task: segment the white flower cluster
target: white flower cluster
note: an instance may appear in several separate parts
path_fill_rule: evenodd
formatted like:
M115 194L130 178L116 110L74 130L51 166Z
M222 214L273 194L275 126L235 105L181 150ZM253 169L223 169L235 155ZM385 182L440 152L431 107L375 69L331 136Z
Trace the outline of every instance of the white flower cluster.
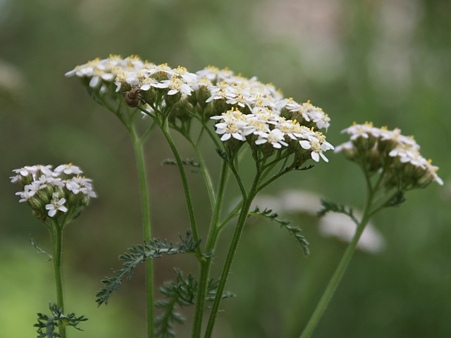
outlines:
M270 144L276 149L282 149L292 144L297 144L303 149L311 153L311 158L317 162L321 159L328 161L323 152L333 149L332 145L326 141L325 136L317 129L327 129L330 119L321 109L310 104L310 102L300 104L291 99L286 99L270 84L264 84L258 81L255 77L250 79L240 76L236 76L229 70L220 70L214 67L208 67L196 73L206 84L211 96L205 102L212 102L216 100L227 104L228 110L210 118L220 121L215 125L217 134L221 135L221 140L226 141L232 138L241 141L248 141L253 142L257 145Z
M153 88L168 89L167 95L173 95L179 93L186 95L190 95L192 91L192 86L196 84L197 80L197 75L188 72L184 67L178 67L174 69L165 64L158 65L142 60L136 56L130 56L124 59L116 55L111 55L105 59L97 58L83 65L78 66L64 75L68 77L75 76L89 80L88 86L92 88L97 88L102 92L106 92L113 82L118 93L124 86L126 91L132 88L136 88L142 91L147 91Z
M48 165L39 165L27 166L12 171L16 174L10 178L12 183L18 183L22 186L23 190L16 193L20 198L19 202L27 202L32 208L36 216L41 219L48 217L55 217L59 213L68 213L68 211L72 211L71 215L75 218L88 203L90 198L95 198L96 194L93 189L91 179L81 176L82 170L77 166L70 164L65 164L59 166L52 170L52 166Z
M350 141L336 147L335 152L343 152L345 156L352 160L356 160L364 156L371 162L370 167L372 171L383 170L393 174L388 179L389 184L394 184L394 181L403 180L408 187L423 187L434 181L441 185L443 184L442 179L437 175L438 167L432 165L430 160L425 159L420 153L420 147L412 137L402 135L400 129L389 130L385 127L379 128L374 127L372 123L354 124L342 131L350 136Z
M183 67L171 68L165 64L159 65L144 61L133 55L124 59L112 54L108 59L96 59L67 72L65 76L76 76L85 80L88 86L102 93L109 91L124 92L135 90L132 99L138 94L140 102L146 103L144 109L153 113L152 107L160 108L186 98L191 111L195 113L197 105L203 108L209 105L208 116L217 121L216 130L222 141L234 140L251 142L256 145L270 144L275 149L283 149L291 146L295 152L297 147L301 147L314 161L327 160L323 153L334 148L318 130L328 128L330 119L321 109L312 105L308 102L300 104L291 99L286 99L273 85L260 83L255 77L250 79L237 75L227 69L223 70L210 66L195 73L190 73ZM163 99L156 103L154 94L155 90L163 90ZM175 95L176 101L169 99Z

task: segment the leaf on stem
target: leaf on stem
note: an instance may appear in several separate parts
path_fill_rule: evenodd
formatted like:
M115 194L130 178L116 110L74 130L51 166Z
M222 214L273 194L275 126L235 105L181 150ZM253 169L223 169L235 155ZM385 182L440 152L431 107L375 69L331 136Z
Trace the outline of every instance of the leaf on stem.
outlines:
M135 245L119 256L118 259L123 262L123 266L121 269L114 271L114 276L103 279L102 282L104 286L96 295L96 301L98 305L108 302L110 295L120 287L124 278L130 279L136 266L144 262L148 259L153 259L162 257L164 255L171 255L187 253L193 253L199 245L201 241L194 241L190 231L188 231L183 239L180 235L181 242L175 245L167 241L163 241L156 238L142 244Z
M226 153L226 152L221 149L217 148L216 151L219 156L225 161L227 162L228 161L228 157Z
M262 212L257 206L255 209L249 212L249 215L253 215L265 217L271 221L278 223L282 227L288 230L291 235L294 236L301 246L305 256L309 256L309 244L305 237L301 234L302 230L299 227L291 226L289 221L279 219L278 214L274 212L270 209L265 208Z
M342 204L338 204L334 202L328 201L322 199L321 202L323 208L318 211L317 214L320 218L324 216L329 212L341 213L346 215L350 217L357 226L360 222L357 220L353 214L353 212L352 208L348 208Z
M188 306L195 305L198 288L198 283L191 274L185 274L180 270L176 268L174 270L176 274L176 280L165 282L160 291L165 298L156 302L155 306L162 311L161 315L156 318L155 325L156 331L155 333L156 337L166 338L175 336L174 324L183 324L185 319L177 310ZM216 294L219 281L211 279L207 286L207 295L206 300L213 301ZM224 292L221 298L229 298L234 296L231 292Z
M200 164L196 161L193 159L182 159L182 163L187 166L189 166L193 168L191 171L192 172L199 172ZM176 165L177 163L175 159L166 159L162 161L162 165Z
M38 254L43 254L47 256L49 261L52 260L52 255L50 253L39 247L33 238L30 238L30 242L31 244L36 250Z
M296 170L300 171L304 171L312 169L314 166L315 165L307 165L309 166L301 167L296 167Z
M79 323L87 320L87 318L83 316L78 317L73 313L67 314L69 315L64 315L59 307L54 303L50 303L49 308L51 312L51 317L38 312L38 323L33 325L33 326L38 328L37 333L39 334L36 338L45 338L62 337L59 333L54 331L58 328L59 323L65 326L71 326L80 331L82 331L82 329L78 327Z
M394 207L398 206L406 201L405 195L403 191L399 190L392 195L390 199L386 202L384 206L389 207Z

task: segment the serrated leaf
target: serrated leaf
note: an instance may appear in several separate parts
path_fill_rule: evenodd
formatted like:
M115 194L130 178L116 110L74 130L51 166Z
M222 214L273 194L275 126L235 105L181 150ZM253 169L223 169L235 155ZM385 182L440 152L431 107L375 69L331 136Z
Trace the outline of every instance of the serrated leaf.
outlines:
M185 165L190 166L195 168L199 168L200 166L200 164L193 159L182 159L182 163ZM175 159L169 158L171 159L166 159L162 161L162 165L176 165L177 163Z
M175 324L184 324L185 318L177 310L190 306L195 305L198 289L198 283L190 273L184 274L180 269L174 269L176 275L176 279L172 281L168 281L160 288L160 292L164 297L164 299L158 300L155 304L156 308L161 309L161 314L155 319L155 336L161 338L175 337ZM208 281L206 299L208 301L213 301L216 294L219 283L219 281L211 279ZM221 298L230 298L234 296L231 292L224 292Z
M360 222L357 220L353 214L353 209L345 206L341 204L338 204L334 202L328 201L322 199L321 201L322 207L317 213L318 217L322 217L325 215L329 212L341 213L346 215L350 217L357 226Z
M30 238L30 242L31 244L36 250L38 254L43 254L47 256L49 261L52 260L52 255L50 253L39 247L33 238Z
M54 303L50 303L49 308L51 313L50 317L42 313L38 313L38 320L37 324L32 325L38 328L37 332L38 334L37 338L49 338L62 337L59 333L55 331L59 324L63 323L66 326L70 326L82 332L82 329L78 327L79 323L87 320L87 318L83 316L77 316L73 313L67 314L68 315L63 314L61 309Z
M289 233L296 238L302 249L304 253L304 255L308 256L310 252L309 251L309 244L305 237L301 234L302 230L299 227L291 226L289 221L279 219L278 214L274 212L270 209L266 208L263 211L258 208L260 207L255 207L255 209L249 212L249 215L252 215L264 217L271 221L278 223L282 227L288 230Z
M219 156L225 161L228 161L228 157L226 153L226 152L221 149L217 148L216 151Z
M385 205L385 206L390 207L394 207L398 206L406 201L405 195L403 191L399 190L395 192L387 202Z
M140 264L144 262L148 259L153 259L162 257L164 255L173 255L178 254L191 253L195 251L199 245L201 241L194 241L189 230L186 234L185 238L180 237L181 241L179 244L175 245L167 241L163 241L159 239L153 239L150 241L143 244L136 245L130 248L124 253L120 255L118 259L123 262L122 268L114 272L114 277L107 277L102 280L103 287L96 295L96 301L98 305L107 304L109 298L120 286L125 278L129 279L133 274L133 270Z

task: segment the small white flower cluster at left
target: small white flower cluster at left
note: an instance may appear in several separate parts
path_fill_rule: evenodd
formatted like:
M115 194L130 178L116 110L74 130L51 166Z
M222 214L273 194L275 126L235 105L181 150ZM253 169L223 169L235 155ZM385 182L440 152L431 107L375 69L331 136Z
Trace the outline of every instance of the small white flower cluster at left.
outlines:
M21 168L12 170L16 174L10 178L12 183L19 183L23 189L15 194L20 197L19 202L26 202L33 210L34 215L39 219L44 220L48 217L55 218L62 214L67 214L66 223L79 215L82 210L88 203L90 199L97 197L93 189L91 179L81 176L82 170L77 166L70 164L64 164L52 169L52 165L41 165L25 166Z

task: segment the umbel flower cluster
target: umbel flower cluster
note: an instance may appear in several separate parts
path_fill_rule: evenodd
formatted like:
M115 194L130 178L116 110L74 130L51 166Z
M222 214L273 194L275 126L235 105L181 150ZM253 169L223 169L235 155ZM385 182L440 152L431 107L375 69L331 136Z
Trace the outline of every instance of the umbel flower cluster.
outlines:
M52 165L39 165L27 166L12 171L17 175L10 177L12 183L17 183L21 186L22 190L16 193L20 198L19 202L26 202L32 209L34 216L45 222L48 220L61 220L64 225L68 223L79 215L84 208L88 205L90 198L95 198L96 194L93 189L91 179L81 176L82 170L77 166L70 164L60 165L52 170Z
M321 159L328 161L323 153L334 148L319 130L328 128L330 119L322 110L308 102L300 104L289 98L285 98L273 85L260 82L254 77L249 79L240 75L235 75L232 71L209 66L195 73L189 73L185 67L170 68L167 64L156 65L133 56L123 58L112 55L105 59L95 59L66 73L66 76L78 76L93 94L99 99L120 97L130 107L138 107L144 115L156 118L160 115L167 116L171 126L186 134L193 118L204 124L211 120L215 121L216 132L220 137L221 141L226 142L226 148L236 150L244 143L248 143L255 154L259 151L267 157L279 150L295 155L294 166L298 166L310 158L317 162Z
M377 172L383 174L383 185L388 189L397 188L398 190L405 191L415 188L422 188L434 181L443 186L441 178L437 175L438 167L432 165L431 160L426 160L419 152L420 147L412 137L402 135L400 129L389 130L385 127L379 128L374 127L372 123L355 124L342 131L350 135L350 140L342 145L336 147L335 151L343 153L347 158L360 164L369 175L371 175Z

